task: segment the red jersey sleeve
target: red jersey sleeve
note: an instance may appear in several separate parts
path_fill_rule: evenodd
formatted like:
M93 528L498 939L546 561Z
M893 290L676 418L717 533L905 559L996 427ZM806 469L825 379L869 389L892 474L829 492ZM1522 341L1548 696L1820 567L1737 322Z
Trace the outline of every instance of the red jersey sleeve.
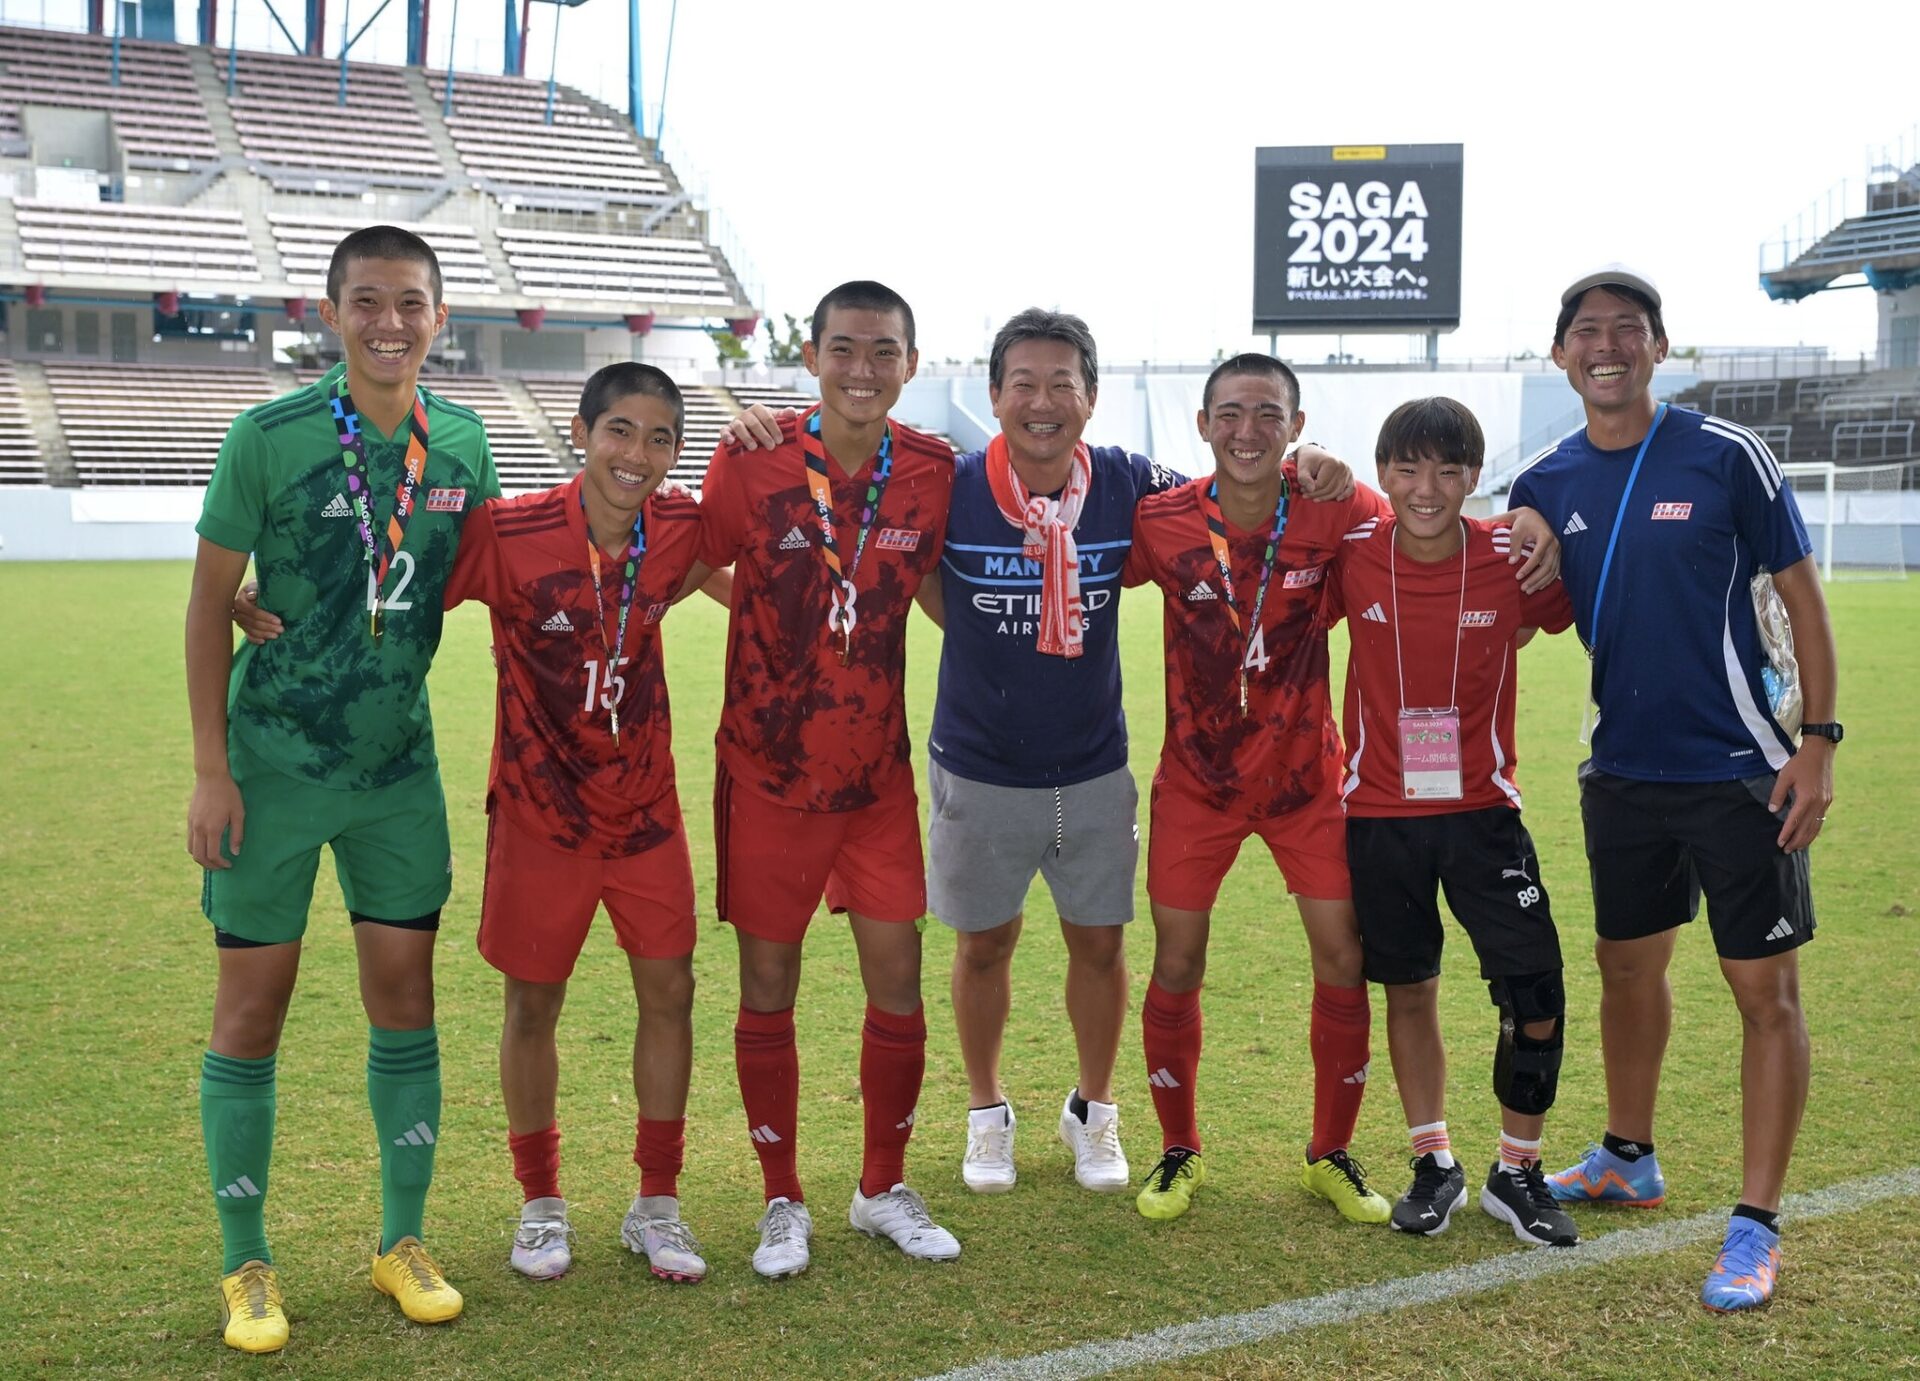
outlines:
M504 573L494 514L500 499L490 499L480 503L463 527L454 563L445 587L443 601L445 609L451 609L468 600L474 600L495 607L501 600L504 583Z
M1550 585L1537 593L1521 595L1521 621L1523 627L1539 628L1549 633L1559 633L1569 627L1574 619L1570 597L1563 582L1557 579Z
M1134 587L1155 581L1157 577L1153 559L1152 545L1148 532L1142 527L1136 505L1129 553L1123 568L1122 581L1124 587Z

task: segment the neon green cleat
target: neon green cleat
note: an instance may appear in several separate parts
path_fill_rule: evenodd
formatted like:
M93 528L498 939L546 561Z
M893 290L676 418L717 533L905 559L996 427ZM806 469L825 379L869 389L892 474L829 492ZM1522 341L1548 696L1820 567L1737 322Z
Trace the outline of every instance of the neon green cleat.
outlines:
M415 1323L434 1324L450 1321L461 1313L464 1301L460 1293L449 1284L418 1238L407 1236L396 1242L391 1250L373 1259L372 1282L376 1289L396 1299L406 1317Z
M1199 1153L1184 1147L1175 1147L1166 1151L1149 1175L1135 1202L1139 1212L1149 1219L1164 1221L1175 1219L1185 1214L1191 1206L1194 1194L1205 1181L1205 1168Z
M246 1262L220 1279L223 1338L228 1347L255 1354L274 1352L284 1348L289 1339L289 1328L277 1275L272 1265L257 1259Z
M1362 1167L1343 1149L1337 1149L1318 1159L1304 1162L1300 1181L1307 1191L1333 1203L1343 1217L1351 1221L1370 1224L1385 1224L1392 1218L1392 1206L1388 1200L1368 1188Z

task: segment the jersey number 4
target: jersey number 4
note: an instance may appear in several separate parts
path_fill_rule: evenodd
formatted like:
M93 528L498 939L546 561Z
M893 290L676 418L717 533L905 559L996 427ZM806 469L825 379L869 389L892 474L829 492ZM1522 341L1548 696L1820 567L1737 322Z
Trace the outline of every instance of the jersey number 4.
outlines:
M1264 671L1270 660L1265 648L1263 628L1256 628L1249 640L1243 666L1258 671Z
M394 582L391 592L383 599L380 595L373 568L368 568L367 608L370 614L383 609L390 612L410 610L412 601L403 597L415 571L414 555L404 549L394 554L390 572Z
M625 682L619 672L632 658L622 656L609 668L606 663L595 659L587 659L584 664L587 675L587 685L583 710L590 714L596 710L596 690L598 694L598 709L611 710L617 708L624 698Z

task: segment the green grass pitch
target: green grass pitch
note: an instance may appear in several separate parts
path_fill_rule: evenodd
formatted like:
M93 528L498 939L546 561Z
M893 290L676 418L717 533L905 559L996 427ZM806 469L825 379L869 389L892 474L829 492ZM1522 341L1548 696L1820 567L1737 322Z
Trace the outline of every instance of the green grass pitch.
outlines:
M281 1052L279 1134L268 1220L295 1330L287 1352L262 1362L227 1352L216 1336L217 1235L200 1144L196 1075L208 1028L213 956L183 835L191 762L180 658L185 564L1 565L0 1056L9 1193L1 1222L0 1375L194 1376L263 1366L302 1376L911 1375L1149 1329L1519 1251L1506 1229L1470 1208L1435 1242L1347 1225L1298 1189L1295 1172L1310 1113L1306 959L1298 925L1263 850L1247 848L1222 894L1214 929L1200 1098L1211 1176L1191 1215L1173 1224L1146 1223L1123 1195L1095 1199L1074 1187L1052 1125L1074 1069L1060 998L1064 955L1044 888L1032 897L1004 1066L1024 1127L1014 1194L976 1199L959 1184L966 1093L947 1002L948 932L926 928L929 1063L909 1175L966 1247L954 1266L913 1264L845 1226L861 1133L855 1074L861 993L845 927L815 925L800 999L801 1165L818 1225L811 1273L771 1285L750 1271L759 1183L732 1073L733 942L711 918L710 789L724 614L699 598L674 613L667 633L680 773L703 909L684 1207L714 1267L698 1288L657 1283L619 1244L618 1223L635 1185L628 1067L633 998L605 927L588 943L561 1028L563 1175L580 1241L572 1275L535 1286L505 1264L517 1208L494 1069L500 984L474 950L493 690L484 610L452 616L432 685L458 867L438 962L446 1105L428 1238L469 1304L457 1325L416 1329L368 1285L378 1178L364 1091L365 1034L340 896L323 868L302 976ZM1913 1200L1786 1230L1786 1267L1775 1305L1757 1317L1715 1320L1693 1302L1708 1253L1696 1249L1181 1363L1181 1375L1378 1374L1746 1374L1881 1375L1920 1354L1911 1278L1920 1208ZM1831 586L1843 671L1837 805L1814 860L1821 936L1803 955L1814 1088L1790 1188L1803 1189L1913 1164L1920 1074L1916 744L1903 692L1920 681L1920 582ZM1602 1098L1586 882L1574 787L1584 657L1569 636L1522 653L1520 779L1570 965L1567 1073L1548 1130L1548 1159L1564 1163L1601 1131ZM1678 1007L1658 1133L1675 1216L1725 1207L1738 1188L1737 1020L1701 924L1684 935L1673 975ZM1446 959L1451 1125L1469 1170L1493 1154L1492 1014L1457 930ZM1158 601L1136 592L1121 606L1135 771L1149 778L1162 731ZM1376 997L1375 1075L1354 1148L1389 1195L1404 1187L1406 1146ZM1134 1016L1123 1040L1119 1082L1126 1147L1142 1172L1158 1148ZM938 634L917 619L909 692L918 760L931 704ZM1129 940L1136 1014L1153 941L1143 893ZM1647 1221L1589 1212L1590 1236Z

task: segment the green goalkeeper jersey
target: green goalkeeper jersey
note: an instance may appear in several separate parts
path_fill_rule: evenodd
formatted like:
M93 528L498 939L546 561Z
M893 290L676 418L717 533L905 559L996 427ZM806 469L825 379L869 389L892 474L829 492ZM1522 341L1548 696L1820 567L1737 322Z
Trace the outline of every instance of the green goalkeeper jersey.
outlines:
M331 406L345 366L337 366L321 380L239 415L224 441L196 531L213 544L254 555L261 605L283 619L285 632L271 643L244 646L235 658L229 694L230 734L282 773L324 786L353 791L390 784L436 762L425 678L443 625L443 594L466 518L479 503L500 493L482 418L423 389L429 430L426 463L401 545L380 588L382 633L376 641L370 628L370 568L350 492L339 427ZM390 440L360 417L376 541L386 532L404 470L409 428L404 422Z

